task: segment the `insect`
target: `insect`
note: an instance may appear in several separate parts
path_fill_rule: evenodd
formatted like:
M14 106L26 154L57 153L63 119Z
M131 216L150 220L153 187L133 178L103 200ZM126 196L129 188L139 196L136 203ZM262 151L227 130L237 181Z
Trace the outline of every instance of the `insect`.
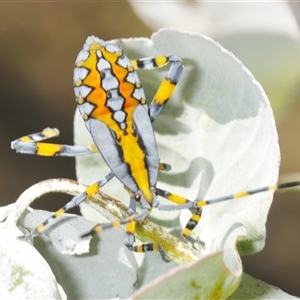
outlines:
M110 173L86 189L86 191L74 197L68 203L31 231L31 236L36 236L55 219L71 208L78 205L99 191L109 181L116 176L129 193L130 199L127 218L106 225L97 225L84 236L101 232L104 229L126 225L126 231L125 244L129 250L137 252L159 251L164 261L168 261L165 251L158 243L146 243L139 245L135 245L135 227L136 221L144 221L154 207L160 210L181 210L185 208L190 209L193 213L182 233L187 240L193 243L202 243L192 238L191 233L200 220L203 206L247 196L247 195L299 185L300 182L295 182L271 186L209 200L192 201L188 199L161 189L157 187L158 170L169 170L171 166L160 162L155 138L152 125L166 105L182 75L183 69L182 59L174 55L139 59L130 61L124 54L122 50L113 44L108 43L91 35L86 41L75 62L74 77L74 88L77 105L87 128L92 137L95 144L87 146L77 146L43 143L42 141L59 135L58 129L47 128L40 132L22 137L12 142L12 148L20 153L35 154L45 156L71 156L84 155L99 152L110 169ZM162 67L167 65L171 65L148 108L142 86L137 74L136 69L153 69ZM161 205L158 200L158 196L164 197L174 203L169 205ZM136 212L136 202L140 205L142 211Z

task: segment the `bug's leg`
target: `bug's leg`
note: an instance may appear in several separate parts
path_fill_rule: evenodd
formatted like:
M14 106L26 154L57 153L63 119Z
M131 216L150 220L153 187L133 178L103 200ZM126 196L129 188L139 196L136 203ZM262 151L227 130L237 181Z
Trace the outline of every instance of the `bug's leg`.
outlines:
M274 191L287 188L299 186L300 185L300 181L295 181L293 182L281 183L260 188L236 193L221 197L205 200L197 200L195 203L197 208L201 208L205 206L222 202L230 200L243 198L251 195L261 193L261 192Z
M188 208L193 213L182 232L182 235L189 241L193 243L197 242L203 245L203 243L199 239L195 240L191 235L194 229L200 221L203 207L209 205L231 200L238 199L263 192L271 191L275 191L281 189L298 186L300 185L300 181L294 181L296 182L291 182L273 185L251 190L241 192L221 197L205 200L197 200L194 202L188 199L168 192L157 188L158 195L159 195L177 204L178 205L159 205L158 208L160 210L180 210L184 208Z
M137 214L135 213L128 217L111 223L103 224L98 224L93 227L91 231L81 236L82 238L102 232L104 230L111 228L116 228L122 225L126 225L126 231L125 244L128 249L133 252L142 253L152 251L158 251L165 262L169 262L166 256L164 249L157 243L145 243L138 245L133 245L135 242L135 227L136 221L143 221L148 216L149 212L146 208Z
M132 221L126 224L126 233L125 244L127 248L131 251L139 253L142 253L152 251L159 251L160 254L162 258L165 262L169 262L171 260L167 259L166 254L164 250L159 243L145 243L138 245L134 245L135 241L135 227L136 221Z
M29 154L33 154L41 156L69 156L71 157L90 154L98 152L97 148L94 144L87 146L64 145L48 143L41 143L40 141L46 140L53 137L58 137L59 133L58 129L54 128L47 128L42 131L37 133L30 134L17 139L11 142L11 148L15 150L18 153Z
M33 236L37 236L47 225L51 223L57 218L72 208L79 205L80 204L85 200L95 194L99 192L101 187L103 186L110 180L114 177L114 175L111 171L110 173L97 182L90 186L83 192L75 196L66 204L61 208L55 212L49 217L35 228L35 229L31 231L30 235Z
M151 122L155 121L157 117L158 117L171 96L181 76L183 70L183 66L181 58L172 54L171 56L161 56L148 58L144 58L130 61L135 69L146 69L148 70L162 67L168 64L172 64L171 65L164 79L158 89L149 107L149 113Z
M196 209L196 205L195 202L190 200L186 198L169 192L161 189L160 188L156 188L157 194L162 197L176 204L177 205L159 205L157 208L160 210L173 210L192 209Z
M126 232L125 243L126 247L130 250L138 253L142 253L152 251L159 251L160 254L164 262L171 262L169 261L171 260L167 259L165 251L159 243L145 243L138 245L134 245L135 241L135 227L136 221L133 221L126 224ZM128 211L129 215L134 216L135 213L136 215L136 200L131 196L130 195L130 200L129 207ZM143 221L146 217L140 218L142 217L134 217L136 218ZM148 215L149 211L147 214Z
M159 163L159 165L158 169L162 171L170 171L171 169L171 165L166 163Z
M191 234L193 230L201 219L202 212L202 208L200 207L201 208L196 207L196 203L186 198L166 191L161 189L157 188L157 192L160 196L165 198L171 201L177 205L159 205L157 208L160 210L168 210L166 211L176 210L189 209L193 213L190 219L186 225L182 232L183 237L187 240L192 243L196 243L200 244L204 246L203 242L199 239L195 239L191 237Z

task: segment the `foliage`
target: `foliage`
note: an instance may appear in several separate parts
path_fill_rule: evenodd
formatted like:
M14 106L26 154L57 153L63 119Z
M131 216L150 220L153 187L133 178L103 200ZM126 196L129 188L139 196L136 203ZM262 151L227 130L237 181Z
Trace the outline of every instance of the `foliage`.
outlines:
M49 298L66 297L57 283L58 281L69 298L122 298L143 299L147 298L216 299L227 298L236 290L231 299L253 297L258 293L254 283L264 287L260 282L243 274L240 254L252 254L262 249L265 241L265 223L272 199L270 192L239 200L235 200L205 208L203 217L195 232L205 244L205 249L194 250L149 221L138 229L139 240L163 238L168 255L179 265L163 263L157 253L147 253L139 268L135 257L123 244L124 231L115 229L108 231L93 239L88 253L88 240L78 240L79 235L92 226L89 221L77 216L67 215L45 230L34 243L41 255L25 241L13 238L7 238L9 252L2 243L0 252L5 253L5 259L17 267L1 268L2 293L16 297L25 295L32 298L43 297L36 277L27 277L33 272L39 279L47 275L42 289ZM252 75L234 55L209 38L195 33L172 30L161 30L150 39L138 39L118 40L130 58L175 54L183 59L185 68L183 77L163 113L154 125L161 160L172 165L172 172L160 174L158 186L191 199L211 198L275 183L277 179L280 156L275 125L269 102L262 88ZM66 180L53 180L37 184L23 193L15 205L2 208L0 230L7 236L8 229L15 236L20 236L21 232L16 226L21 216L20 225L22 229L35 227L48 213L37 211L24 212L29 204L43 194L56 191L74 194L84 190L85 186ZM117 180L112 181L102 190L117 199L98 195L81 206L84 217L100 223L104 217L111 221L127 213L123 203L129 198ZM98 154L91 157L77 158L77 174L79 182L90 184L107 174L108 170ZM165 74L165 70L139 72L149 100ZM90 138L81 120L75 115L75 144L90 144ZM287 294L269 286L259 289L260 299L287 298ZM152 214L156 224L162 224L167 220L174 225L178 215L159 211ZM31 270L33 263L38 260L43 265L50 265L52 269ZM180 215L180 227L184 226L189 216L184 210ZM21 278L15 279L15 274L8 271L15 268L22 269ZM17 259L22 248L29 249L21 263ZM178 229L178 224L167 229L167 231ZM101 218L90 206L101 212Z

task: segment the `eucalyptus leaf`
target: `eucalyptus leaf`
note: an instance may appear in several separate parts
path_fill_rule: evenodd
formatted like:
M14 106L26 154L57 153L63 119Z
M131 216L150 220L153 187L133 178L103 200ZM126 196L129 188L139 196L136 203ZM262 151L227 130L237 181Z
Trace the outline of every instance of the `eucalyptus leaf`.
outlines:
M247 66L264 88L271 102L277 121L287 116L293 105L298 100L297 95L300 73L299 30L291 7L296 7L296 3L279 2L249 1L239 1L238 6L235 2L221 1L217 2L211 1L201 1L192 2L188 1L172 2L158 2L152 3L145 1L140 2L129 2L138 15L153 31L166 26L188 30L200 31L216 40L233 53ZM168 13L172 8L172 14Z
M244 273L240 284L238 288L227 300L232 300L255 299L259 299L263 300L268 299L300 299L297 297L295 297L288 294L276 287L268 284L258 279L256 279L249 275Z
M236 248L236 241L239 236L245 234L245 228L239 224L234 224L237 226L224 228L225 233L223 239L217 241L215 254L210 254L200 259L186 265L174 268L160 276L154 279L149 283L143 286L132 295L131 299L225 299L234 292L238 286L242 276L242 266L240 258ZM147 276L157 276L161 270L155 270L152 266L148 265L148 270L145 271L144 281L147 280ZM228 254L232 257L229 259Z
M124 246L124 231L119 228L113 231L108 231L103 233L100 238L94 238L89 246L90 239L86 240L80 238L80 235L87 232L95 224L86 220L79 216L66 214L58 219L35 238L34 245L43 256L51 268L57 280L61 284L69 299L109 299L117 297L124 298L128 297L135 291L135 283L137 279L137 264L132 253ZM21 221L22 226L32 228L47 218L50 214L49 212L40 210L34 210L30 213L26 213Z
M63 289L59 286L53 273L46 261L34 247L29 242L18 239L17 235L21 235L21 231L12 223L5 222L0 224L0 233L1 237L0 252L0 295L1 299L66 299Z

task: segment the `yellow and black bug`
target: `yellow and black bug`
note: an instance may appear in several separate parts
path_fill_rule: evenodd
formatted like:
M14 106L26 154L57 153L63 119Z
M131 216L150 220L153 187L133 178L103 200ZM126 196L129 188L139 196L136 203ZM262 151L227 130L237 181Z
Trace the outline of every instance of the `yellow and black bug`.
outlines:
M140 59L131 61L126 57L121 49L96 37L90 36L86 41L75 62L74 77L74 90L78 107L86 126L94 141L95 145L87 146L76 146L42 143L41 141L58 135L58 130L48 128L41 132L20 138L12 142L12 148L21 153L34 154L48 156L73 156L91 154L99 151L111 172L78 195L38 226L31 233L32 237L36 235L55 219L71 208L78 205L88 198L96 193L111 179L115 176L119 179L129 193L130 199L128 210L128 217L110 224L97 225L84 236L100 232L104 229L126 225L126 234L125 243L128 249L136 252L159 251L165 261L169 261L164 250L158 243L146 243L139 245L135 245L135 222L145 220L153 207L162 210L181 210L185 208L190 209L193 214L183 230L183 235L188 241L201 243L200 239L195 241L190 235L200 220L203 206L238 198L265 191L274 190L299 185L300 181L266 187L209 200L199 200L193 201L158 188L157 183L158 170L169 170L171 166L160 162L154 132L151 124L160 114L173 92L182 74L183 66L181 58L174 55ZM153 69L169 65L170 67L166 75L149 106L147 105L143 88L136 72L137 69ZM161 205L158 200L158 196L163 197L176 204ZM142 207L140 212L136 212L136 202Z

